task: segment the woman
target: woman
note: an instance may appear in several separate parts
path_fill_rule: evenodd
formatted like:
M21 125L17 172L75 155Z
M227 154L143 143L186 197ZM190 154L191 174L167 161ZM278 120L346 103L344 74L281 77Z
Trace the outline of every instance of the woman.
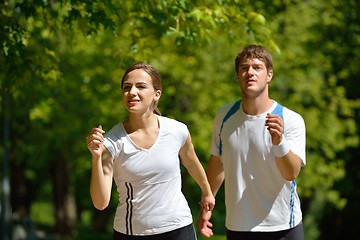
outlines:
M157 107L162 91L162 85L160 75L152 66L142 63L137 63L127 69L122 79L122 100L128 112L128 119L114 126L105 136L102 127L93 128L87 138L87 146L92 155L92 171L90 187L90 192L93 203L96 208L102 210L108 206L111 194L112 180L114 178L119 194L119 202L114 221L114 239L152 239L189 240L196 239L190 209L184 196L181 191L181 179L179 158L189 173L195 180L202 190L202 197L200 203L204 211L211 211L215 203L205 172L195 153L190 134L187 128L183 123L161 116Z

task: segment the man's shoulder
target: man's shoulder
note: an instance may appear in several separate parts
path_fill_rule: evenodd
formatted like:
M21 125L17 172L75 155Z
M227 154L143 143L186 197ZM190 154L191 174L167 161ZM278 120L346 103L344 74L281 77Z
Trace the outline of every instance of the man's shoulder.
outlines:
M284 121L297 121L295 122L301 121L299 122L304 122L304 120L301 114L295 110L294 110L290 108L285 105L281 105L283 106L283 110Z
M215 119L215 123L221 124L221 122L226 122L228 118L229 118L233 115L240 109L241 101L242 100L238 100L225 104L218 108L217 115L216 113Z
M241 100L237 100L229 103L227 103L219 107L218 112L218 113L222 113L226 114L228 112L232 109L233 111L238 110L240 106Z

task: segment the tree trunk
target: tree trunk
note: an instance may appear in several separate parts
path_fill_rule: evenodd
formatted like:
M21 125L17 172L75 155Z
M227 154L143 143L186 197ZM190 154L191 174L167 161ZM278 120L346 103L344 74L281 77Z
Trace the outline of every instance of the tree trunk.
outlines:
M62 236L72 237L77 216L76 211L76 204L75 199L74 192L69 179L70 174L68 161L60 159L56 159L51 166L51 170L53 181L53 191L55 211L56 222L54 232Z

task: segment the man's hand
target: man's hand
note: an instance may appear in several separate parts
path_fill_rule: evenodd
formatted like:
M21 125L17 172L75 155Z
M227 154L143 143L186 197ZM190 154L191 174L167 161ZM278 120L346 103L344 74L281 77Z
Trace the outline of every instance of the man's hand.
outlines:
M282 139L282 135L284 130L284 123L282 119L279 115L275 114L272 114L268 113L266 117L265 125L267 128L271 136L273 145L279 145Z
M202 210L199 217L198 222L198 227L199 231L202 235L206 237L210 237L213 236L213 232L211 228L213 226L211 222L209 221L211 217L212 213L211 211L204 211Z

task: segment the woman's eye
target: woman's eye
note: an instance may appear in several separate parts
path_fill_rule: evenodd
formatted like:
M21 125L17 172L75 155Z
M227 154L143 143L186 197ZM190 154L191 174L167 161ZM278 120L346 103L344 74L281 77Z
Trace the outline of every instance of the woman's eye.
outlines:
M144 83L144 84L127 85L123 85L122 89L124 92L128 92L131 91L131 90L133 87L138 90L140 90L147 89L148 87L148 85Z
M130 86L123 86L123 91L128 91L132 88Z

